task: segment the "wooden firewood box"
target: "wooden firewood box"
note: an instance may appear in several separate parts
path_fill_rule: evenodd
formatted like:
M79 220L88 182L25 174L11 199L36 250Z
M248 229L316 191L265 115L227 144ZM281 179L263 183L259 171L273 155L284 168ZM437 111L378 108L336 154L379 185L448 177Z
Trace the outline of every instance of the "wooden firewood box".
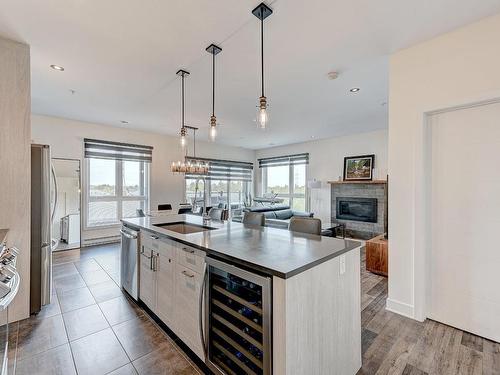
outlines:
M366 241L366 269L371 272L388 277L388 243L383 234Z

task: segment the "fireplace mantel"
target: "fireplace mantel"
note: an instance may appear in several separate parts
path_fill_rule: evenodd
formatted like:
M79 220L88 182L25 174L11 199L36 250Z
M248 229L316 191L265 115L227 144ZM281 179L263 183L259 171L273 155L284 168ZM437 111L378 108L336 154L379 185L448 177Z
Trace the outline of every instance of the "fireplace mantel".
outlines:
M387 184L387 181L385 180L369 180L365 181L328 181L328 183L333 185L340 184Z

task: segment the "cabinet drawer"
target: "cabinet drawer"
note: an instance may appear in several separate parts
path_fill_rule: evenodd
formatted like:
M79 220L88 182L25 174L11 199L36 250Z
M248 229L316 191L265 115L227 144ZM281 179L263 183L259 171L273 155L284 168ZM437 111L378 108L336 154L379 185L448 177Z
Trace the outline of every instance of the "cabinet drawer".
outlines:
M145 231L141 231L140 235L141 241L141 245L147 248L152 249L157 249L158 245L154 246L154 243L159 240L157 239L160 237L151 232Z
M175 246L173 241L169 239L162 237L150 232L141 232L141 245L145 247L153 250L160 253L165 256L171 257L171 258L175 256L174 251Z
M190 269L200 274L204 272L205 253L202 251L183 244L177 243L176 249L177 255L177 262L181 265Z

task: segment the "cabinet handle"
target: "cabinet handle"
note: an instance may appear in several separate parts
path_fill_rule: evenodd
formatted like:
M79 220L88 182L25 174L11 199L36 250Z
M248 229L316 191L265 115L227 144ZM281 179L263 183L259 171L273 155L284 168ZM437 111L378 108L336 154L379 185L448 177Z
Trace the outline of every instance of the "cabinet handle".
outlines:
M152 239L156 239L155 240L159 239L159 237L155 235L150 235L151 240Z
M193 249L191 249L184 247L183 246L182 250L189 253L194 254L195 252L195 250Z
M159 254L157 254L152 256L152 269L155 273L157 271L158 267L157 268L158 264L158 261L157 261Z
M202 283L200 288L199 303L199 323L200 337L205 358L207 357L207 351L208 353L206 342L205 333L203 327L203 298L205 293L206 284L208 273L208 268L205 264L203 275L203 278Z
M143 246L141 253L141 255L147 258L148 259L152 258L151 257L147 255L144 251L144 247Z
M194 274L190 274L186 271L184 271L186 270L182 271L182 274L190 278L194 278L195 275Z

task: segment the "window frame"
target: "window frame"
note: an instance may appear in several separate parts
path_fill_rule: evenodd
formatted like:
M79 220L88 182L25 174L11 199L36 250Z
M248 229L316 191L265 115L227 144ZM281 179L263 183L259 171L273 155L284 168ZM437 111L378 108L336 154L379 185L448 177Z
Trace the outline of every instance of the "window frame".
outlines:
M288 194L278 194L277 197L280 198L289 199L290 204L290 208L293 209L293 198L304 198L305 202L305 212L310 210L309 194L309 190L307 186L308 176L308 164L289 164L289 176L288 182L289 186L289 190ZM300 193L295 193L295 179L294 168L297 166L304 166L305 171L304 178L305 176L304 187L304 194ZM261 168L262 194L265 194L267 192L268 172L269 168L273 168L273 166L267 166Z
M85 158L84 163L84 200L84 208L83 212L84 216L83 225L83 230L95 230L116 228L121 226L120 220L123 219L123 202L128 201L140 201L144 202L144 209L148 212L150 205L150 163L143 161L137 161L140 165L140 173L144 174L144 184L140 189L146 194L137 196L127 196L123 195L123 162L128 160L110 159L115 162L115 196L90 196L90 159L100 159L98 158ZM102 225L89 225L89 204L92 202L117 202L117 222L115 223Z

